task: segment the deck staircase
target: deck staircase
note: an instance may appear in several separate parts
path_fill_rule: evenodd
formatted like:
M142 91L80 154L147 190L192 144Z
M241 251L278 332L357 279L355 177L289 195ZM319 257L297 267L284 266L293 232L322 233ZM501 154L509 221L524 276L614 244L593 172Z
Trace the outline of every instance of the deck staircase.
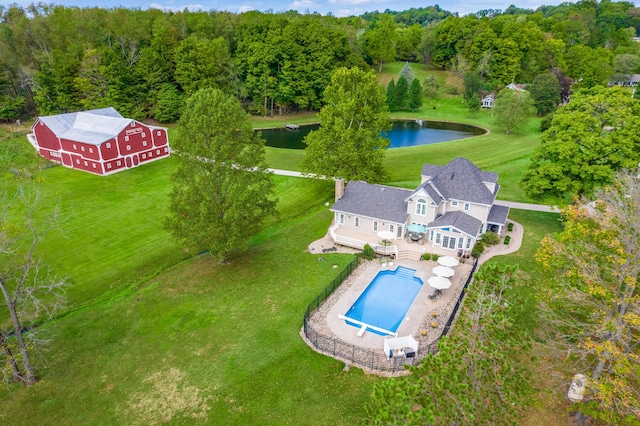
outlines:
M398 252L398 259L401 260L420 260L421 255L417 252L408 250L403 250Z

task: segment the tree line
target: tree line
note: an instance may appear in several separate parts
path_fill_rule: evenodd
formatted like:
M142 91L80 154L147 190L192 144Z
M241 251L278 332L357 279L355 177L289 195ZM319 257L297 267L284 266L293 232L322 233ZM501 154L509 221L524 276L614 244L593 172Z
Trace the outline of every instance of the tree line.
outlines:
M275 14L253 11L240 14L225 12L166 12L159 10L79 8L43 4L0 6L0 120L12 120L29 113L43 115L110 106L133 118L173 122L180 117L187 98L199 88L213 87L235 96L250 113L266 115L320 109L323 103L322 96L332 71L340 67L363 67L399 60L416 62L453 71L461 76L475 71L489 88L495 89L512 82L531 83L536 76L556 68L583 87L605 84L613 75L640 72L640 44L632 40L640 28L640 9L629 2L582 1L529 10L511 7L504 11L487 10L461 17L433 6L400 12L370 13L345 18L288 12Z

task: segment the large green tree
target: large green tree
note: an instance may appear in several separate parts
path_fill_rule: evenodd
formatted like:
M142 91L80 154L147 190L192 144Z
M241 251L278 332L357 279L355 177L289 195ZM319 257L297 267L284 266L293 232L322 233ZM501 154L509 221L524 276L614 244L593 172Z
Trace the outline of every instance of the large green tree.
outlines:
M587 396L579 408L583 413L615 425L639 425L640 408L640 295L638 289L638 279L640 275L640 179L637 169L632 172L624 170L618 173L613 184L597 192L595 204L585 199L563 211L564 230L559 234L545 238L535 257L547 269L546 289L543 299L545 308L543 317L547 323L549 347L557 349L548 353L567 363L569 377L576 372L588 373Z
M368 54L371 59L379 63L379 72L382 72L382 66L384 62L389 62L395 60L395 40L396 36L395 29L396 25L393 19L390 15L381 15L373 27L365 32L363 38L365 52Z
M179 124L179 137L172 143L179 165L173 177L173 188L170 195L170 216L165 219L165 227L186 247L194 251L208 250L211 255L224 261L228 260L232 254L244 248L249 237L257 232L263 219L275 213L276 201L274 194L274 185L264 163L264 140L254 132L245 112L236 98L225 94L218 89L209 88L199 90L189 99Z
M499 92L495 100L493 111L495 118L495 124L505 129L505 134L510 134L513 129L525 126L531 117L536 112L530 95L527 91L521 90L514 90L506 88Z
M382 164L389 141L380 134L390 128L389 116L384 87L378 85L374 71L364 71L358 68L339 68L334 73L324 95L325 106L321 109L319 116L321 125L319 129L310 133L305 139L307 146L302 166L304 172L321 176L342 177L348 180L362 180L370 182L384 181L387 175Z
M561 101L561 89L558 79L554 73L547 73L545 74L541 74L536 77L528 89L534 102L534 104L539 115L543 115L547 113L552 112Z
M543 135L541 145L536 148L531 158L531 163L523 175L522 181L525 191L530 197L555 199L580 194L592 194L596 188L612 182L616 172L622 168L634 168L640 159L640 102L630 97L628 92L620 88L596 87L579 91L573 95L570 102L555 113L550 127Z

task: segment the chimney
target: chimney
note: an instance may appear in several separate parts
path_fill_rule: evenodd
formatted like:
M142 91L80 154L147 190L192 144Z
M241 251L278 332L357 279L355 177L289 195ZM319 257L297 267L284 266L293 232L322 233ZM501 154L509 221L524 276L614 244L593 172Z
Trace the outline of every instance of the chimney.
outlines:
M336 202L342 198L344 196L345 188L344 180L341 178L336 178L335 183L335 200Z

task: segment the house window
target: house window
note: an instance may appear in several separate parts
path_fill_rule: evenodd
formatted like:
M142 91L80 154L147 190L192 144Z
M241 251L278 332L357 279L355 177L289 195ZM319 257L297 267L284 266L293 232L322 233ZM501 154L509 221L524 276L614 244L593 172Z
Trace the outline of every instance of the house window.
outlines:
M378 221L375 221L374 219L373 224L373 230L374 232L378 232Z
M442 242L442 246L445 247L447 247L449 244L449 236L443 236Z
M417 200L416 205L416 213L417 215L426 216L426 208L427 204L426 200L421 198Z
M111 145L108 141L106 144L106 148L109 149L111 148Z
M469 249L470 248L472 239L470 238L468 238L467 241L466 245L466 249Z
M354 227L357 228L359 227L360 221L359 217L355 216L354 219Z
M429 240L432 241L433 241L434 235L434 231L432 230L431 229L430 234Z
M339 216L339 223L340 225L344 225L345 221L345 215L342 213L340 213Z
M131 146L129 145L126 146L127 151L130 151L131 150Z
M402 237L403 228L402 225L399 225L397 229L397 231L396 235L398 238Z
M464 238L462 237L461 236L458 240L458 247L460 250L463 246Z
M451 201L451 206L453 207L457 207L458 205L458 201Z
M465 203L464 206L464 211L469 211L470 209L470 205L469 203Z
M440 233L436 233L436 244L440 244L441 239L441 235Z
M396 232L395 231L395 225L393 224L389 224L389 231L392 233Z

